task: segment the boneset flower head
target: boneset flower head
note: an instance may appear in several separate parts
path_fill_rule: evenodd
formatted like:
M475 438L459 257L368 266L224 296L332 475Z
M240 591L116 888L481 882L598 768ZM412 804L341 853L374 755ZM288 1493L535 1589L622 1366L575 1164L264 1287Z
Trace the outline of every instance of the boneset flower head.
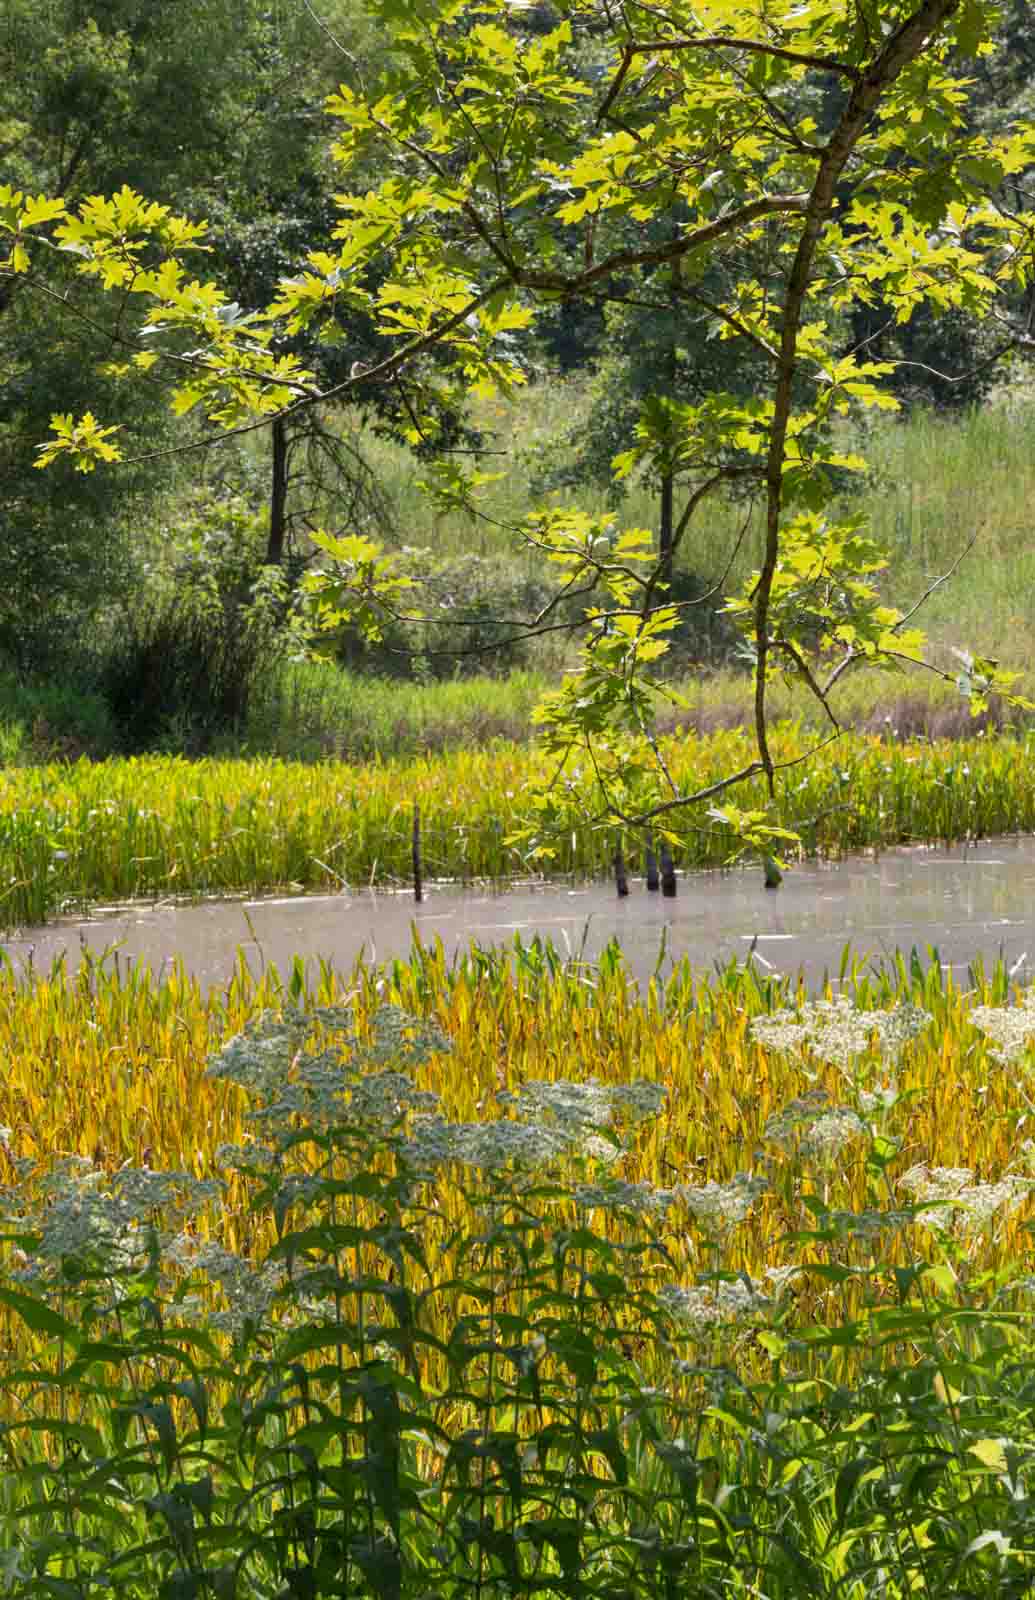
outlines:
M794 1053L807 1047L812 1055L845 1070L875 1042L883 1059L890 1063L895 1061L903 1048L930 1023L932 1014L905 1001L890 1010L861 1011L844 995L836 999L807 1002L798 1011L785 1010L754 1019L751 1025L752 1038L771 1049Z
M868 1136L869 1130L858 1113L849 1107L831 1104L825 1090L814 1090L791 1101L779 1111L768 1118L762 1136L791 1154L796 1154L826 1163L831 1161L851 1143Z
M290 1142L301 1125L323 1132L346 1121L355 1126L391 1128L409 1111L432 1112L439 1103L434 1093L418 1090L402 1067L412 1068L450 1045L438 1024L417 1020L397 1006L380 1006L371 1020L371 1040L361 1041L355 1030L355 1019L347 1007L321 1008L311 1015L290 1008L278 1016L267 1013L250 1023L211 1057L206 1075L236 1083L261 1103L248 1116L279 1146ZM303 1046L315 1022L343 1036L323 1049L306 1051Z
M38 1236L33 1255L17 1274L24 1280L55 1283L63 1279L66 1262L89 1263L101 1276L133 1271L145 1265L155 1251L164 1248L176 1226L217 1198L221 1188L215 1181L202 1181L185 1172L161 1172L126 1166L110 1176L86 1157L69 1157L59 1161L41 1181L39 1199L18 1217L20 1227Z
M601 1209L614 1212L630 1212L640 1216L661 1217L669 1210L675 1197L675 1190L658 1187L646 1181L631 1182L609 1177L596 1183L574 1185L572 1195L576 1205L586 1210Z
M666 1285L659 1290L658 1299L676 1321L682 1324L694 1338L703 1338L718 1332L754 1325L768 1317L773 1305L771 1296L765 1293L760 1283L746 1275L736 1279L702 1283L690 1286Z
M965 1168L930 1167L920 1162L899 1178L899 1186L924 1203L917 1220L941 1229L954 1228L961 1232L974 1231L986 1226L999 1215L1008 1215L1015 1211L1032 1187L1026 1180L1010 1177L990 1182L975 1182L973 1170Z
M719 1183L711 1180L703 1185L679 1185L675 1192L707 1233L719 1238L724 1238L746 1220L755 1202L769 1187L767 1180L763 1177L740 1173L727 1183Z
M993 1041L988 1054L1005 1066L1022 1059L1035 1035L1035 987L1023 995L1018 1005L1009 1007L976 1006L970 1013L971 1023Z

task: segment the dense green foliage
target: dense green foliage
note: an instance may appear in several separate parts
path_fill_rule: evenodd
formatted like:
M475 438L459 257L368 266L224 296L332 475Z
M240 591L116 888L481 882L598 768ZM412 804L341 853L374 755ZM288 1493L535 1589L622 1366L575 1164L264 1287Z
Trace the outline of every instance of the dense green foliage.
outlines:
M232 185L214 278L190 276L207 230L125 188L116 199L36 198L5 187L6 281L18 291L54 296L41 264L72 254L77 275L116 298L115 337L127 345L127 375L170 387L173 406L234 437L266 418L273 433L267 560L281 566L287 546L291 452L310 425L325 439L337 406L365 405L425 457L432 505L475 515L486 473L467 465L470 399L519 389L538 353L536 318L558 302L587 308L597 320L599 407L589 426L617 486L632 478L661 489L657 533L548 504L514 529L562 585L505 644L509 650L543 627L580 631L580 654L542 708L542 740L560 763L591 762L609 822L641 827L664 815L669 831L715 794L674 789L651 734L656 674L682 614L702 598L670 583L673 563L714 501L744 502L740 543L752 533L754 569L726 602L755 675L755 758L720 780L729 789L762 771L774 807L776 767L767 734L767 686L780 673L798 677L829 713L828 689L846 672L877 661L923 659L912 609L889 603L874 577L884 566L861 521L836 503L863 460L842 445L840 419L861 408L894 408L903 368L872 356L881 328L852 341L852 318L885 311L905 330L928 314L1001 330L1003 350L1026 344L1015 314L1028 288L1032 237L1016 192L1035 145L1010 77L974 84L969 67L995 51L993 8L950 0L886 6L862 23L850 7L716 5L700 16L673 0L648 15L602 13L580 0L529 13L503 4L429 7L413 15L375 0L365 57L335 45L349 77L329 99L337 137L324 155L269 120L286 179L315 178L286 228L278 196ZM417 642L389 649L424 666L440 613L415 611L413 574L364 532L359 496L346 531L311 528L323 561L308 587L321 631L355 630L377 645L403 624ZM38 463L92 475L99 464L134 457L130 431L74 410L59 415ZM960 678L973 704L1011 691L1011 675L979 651ZM557 786L532 798L539 829L562 831L573 822ZM484 650L505 642L477 616L451 618ZM320 205L326 159L349 188ZM261 24L253 50L262 61L283 48ZM303 100L320 79L301 52L298 87ZM235 285L260 304L248 310L232 297ZM283 249L303 251L292 272ZM775 811L758 829L783 827Z
M936 968L857 983L854 998L816 1006L741 971L698 985L683 974L639 1000L614 957L598 975L569 972L549 950L468 958L450 973L428 953L381 975L360 968L349 983L235 985L205 1007L180 974L160 986L138 974L24 986L0 974L0 1028L50 1068L55 1029L67 1032L82 1093L50 1097L29 1070L3 1088L5 1159L17 1162L2 1206L17 1270L0 1291L8 1343L3 1385L0 1556L10 1595L169 1597L506 1597L869 1600L869 1596L1021 1596L1031 1588L1031 1279L1020 1256L1032 1185L1023 1070L1035 1028L1029 996L1013 1004L1002 970L964 996ZM92 1148L53 1164L41 1129L70 1113ZM563 1045L547 1078L525 1072L542 1060L543 1035ZM748 1097L730 1058L751 1058L759 1089ZM162 1058L165 1074L134 1070L142 1051ZM120 1159L144 1135L153 1139L142 1161ZM594 1078L557 1072L590 1056ZM938 1163L951 1135L953 1169Z
M74 0L39 6L28 0L10 0L0 34L0 176L20 189L60 193L71 203L130 183L213 219L211 261L243 297L256 290L256 260L265 262L262 293L287 269L304 236L312 241L327 210L316 189L323 149L318 108L335 81L319 32L301 7L268 8L248 0L188 0L172 8L125 0L85 9ZM53 258L44 293L6 275L0 282L0 656L24 674L46 669L78 674L97 637L117 636L124 608L146 615L153 605L148 563L167 537L168 520L183 521L182 492L194 476L177 455L163 387L127 360L136 328L108 315L103 294L76 277L73 260ZM36 447L54 412L94 408L137 433L141 459L114 479L62 470L44 476L35 471ZM222 490L248 484L257 510L269 505L269 467L257 482L243 463L224 459L217 474ZM330 6L326 19L354 43L375 52L374 37L349 7Z

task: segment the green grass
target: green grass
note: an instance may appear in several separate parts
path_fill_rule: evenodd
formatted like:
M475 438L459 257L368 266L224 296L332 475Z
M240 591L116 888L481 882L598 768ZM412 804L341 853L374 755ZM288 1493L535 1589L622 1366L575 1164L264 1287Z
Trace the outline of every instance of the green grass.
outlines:
M975 535L975 546L954 580L931 597L922 618L942 659L951 645L965 645L1024 667L1032 657L1035 634L1035 556L1030 509L1035 488L1035 390L1023 378L999 389L981 409L941 416L916 408L905 419L885 416L847 430L873 469L859 493L844 501L844 509L865 513L874 537L892 560L886 583L888 596L905 609L950 568ZM490 446L502 454L486 458L486 468L503 476L485 492L483 510L502 523L519 524L535 502L528 485L543 452L586 410L584 386L577 380L556 378L485 406L477 414ZM392 511L400 542L456 554L510 555L533 570L537 561L500 528L467 517L433 516L417 485L423 471L403 449L369 435L362 436ZM741 524L741 508L711 499L688 539L682 563L700 577L713 582L723 572ZM636 484L616 512L626 526L656 527L656 498ZM756 518L730 575L730 585L738 584L757 563L762 528ZM588 488L562 496L591 510L604 510L608 498L602 488Z
M243 735L224 740L225 754L266 755L305 761L334 757L350 763L480 749L499 741L524 742L534 738L533 710L539 699L558 679L541 672L519 671L504 677L478 677L423 683L367 676L322 662L290 662L273 670L259 687ZM831 706L846 729L895 737L969 738L979 731L1003 726L1026 727L1029 716L997 705L977 720L953 685L928 674L861 673L844 678L832 694ZM668 734L752 727L754 688L745 674L722 669L682 676L675 683L685 706L674 710L668 701L658 702L659 725ZM805 687L776 680L769 691L771 720L794 721L811 730L828 727L824 711Z
M1029 1595L1035 1579L1030 1497L1035 1330L1025 1236L1032 1200L1025 1048L1011 1067L989 1051L985 1012L1021 1018L1002 967L964 994L938 970L897 969L855 984L854 1004L874 1010L845 1054L845 1017L806 1047L772 1038L773 1008L802 997L734 967L703 984L685 973L637 998L613 952L596 972L573 969L542 946L510 956L475 952L450 971L433 951L386 970L251 984L243 968L227 993L203 999L186 978L105 972L26 983L0 972L0 1032L18 1072L2 1089L8 1243L0 1249L0 1562L10 1600L175 1600L428 1600L935 1600ZM982 1173L945 1212L914 1212L906 1168L933 1161ZM831 1113L850 1125L835 1148L807 1140ZM713 1208L714 1186L749 1201L735 1217ZM877 1022L907 1023L902 1050ZM438 1090L442 1120L426 1122Z
M242 740L227 741L238 748L302 760L332 757L352 763L381 759L403 759L444 750L482 747L500 739L517 741L531 734L531 711L550 683L543 674L519 671L504 677L475 677L426 684L367 676L326 663L284 663L259 687Z
M216 752L228 758L275 756L289 761L316 762L331 758L352 764L383 760L404 761L422 756L489 747L497 742L524 743L534 738L533 709L543 693L556 684L556 674L518 670L506 676L418 682L372 676L320 661L278 663L261 678L242 731L219 740ZM98 760L117 753L118 733L98 696L61 686L0 679L0 769L87 756ZM846 729L905 737L968 738L985 726L1027 725L1027 716L993 707L989 717L975 721L953 686L928 675L868 674L843 679L831 701ZM745 674L720 670L681 676L676 684L686 709L659 704L660 726L668 733L750 727L753 715L752 686ZM776 680L769 691L773 721L795 721L816 730L826 722L822 709L805 689Z
M404 883L410 879L412 807L420 803L426 877L503 880L528 867L509 838L529 819L528 785L552 771L536 749L499 743L494 748L354 766L332 761L306 764L269 758L189 761L173 756L9 769L0 779L0 916L9 925L38 923L62 908L133 897ZM824 854L881 848L904 841L949 840L1035 830L1035 757L1030 736L1005 735L936 744L850 735L779 777L778 812L785 825L800 828L806 849ZM685 793L709 784L750 760L750 735L737 728L705 737L676 734L663 746L674 777ZM551 872L588 877L608 870L614 843L611 831L576 825L555 837ZM729 860L734 840L725 826L694 814L675 853L680 867L718 866ZM796 759L814 741L789 723L773 730L776 760ZM595 799L590 773L573 768L570 796L579 816L591 816ZM755 779L738 792L742 806L765 806L765 788Z

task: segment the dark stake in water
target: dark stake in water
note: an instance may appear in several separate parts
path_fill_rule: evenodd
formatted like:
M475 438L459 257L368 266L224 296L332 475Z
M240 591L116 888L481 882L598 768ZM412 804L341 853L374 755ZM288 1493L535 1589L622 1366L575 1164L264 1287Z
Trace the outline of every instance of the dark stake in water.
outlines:
M592 961L612 937L620 940L632 973L641 979L685 954L702 971L753 951L761 969L795 974L801 967L812 983L837 972L844 944L878 964L899 949L938 947L942 962L962 973L977 955L990 962L1000 955L1021 974L1035 961L1035 838L1027 837L949 851L917 848L830 865L811 864L786 873L778 893L766 893L761 869L684 876L675 899L648 894L643 879L629 879L629 896L619 898L613 881L581 887L523 887L499 894L425 884L423 904L415 905L412 892L145 904L107 908L86 921L67 921L9 937L2 944L17 967L46 971L60 954L76 967L83 947L99 953L115 945L122 961L143 960L157 972L178 958L205 984L227 981L241 945L255 971L267 963L288 971L295 954L315 964L320 957L347 971L360 953L379 961L408 953L414 927L426 942L440 937L449 955L473 941L485 946L544 936L566 951Z

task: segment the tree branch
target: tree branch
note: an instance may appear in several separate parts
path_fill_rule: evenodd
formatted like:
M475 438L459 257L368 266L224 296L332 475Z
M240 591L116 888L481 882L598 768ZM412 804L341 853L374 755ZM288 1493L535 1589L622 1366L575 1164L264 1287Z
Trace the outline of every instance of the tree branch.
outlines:
M660 37L624 46L622 54L622 61L615 78L597 114L597 123L603 121L619 93L632 61L639 55L698 49L732 49L765 55L817 70L833 72L857 82L861 75L859 69L834 57L798 52L757 40L743 39L725 35L702 35L671 38Z
M867 68L858 75L846 105L821 158L806 209L805 220L787 285L780 345L780 368L775 393L767 465L768 493L765 552L755 596L756 677L755 682L755 738L772 795L774 768L768 744L766 721L766 658L769 646L768 625L770 598L778 559L784 461L797 359L798 336L818 241L834 203L838 181L884 92L921 52L932 34L958 7L960 0L927 0L899 26Z
M678 259L763 217L786 213L805 213L809 196L799 193L766 195L728 212L664 245L649 249L617 252L580 273L569 276L557 273L540 273L517 270L513 279L516 286L570 295L579 294L599 280L633 267L661 265Z
M769 773L761 760L756 760L739 771L718 780L713 784L692 794L660 803L639 814L628 815L613 807L612 814L629 827L644 827L658 817L714 798L728 789L762 772ZM841 736L840 731L830 735L807 752L783 762L773 763L772 772L789 769L813 758L824 748Z

